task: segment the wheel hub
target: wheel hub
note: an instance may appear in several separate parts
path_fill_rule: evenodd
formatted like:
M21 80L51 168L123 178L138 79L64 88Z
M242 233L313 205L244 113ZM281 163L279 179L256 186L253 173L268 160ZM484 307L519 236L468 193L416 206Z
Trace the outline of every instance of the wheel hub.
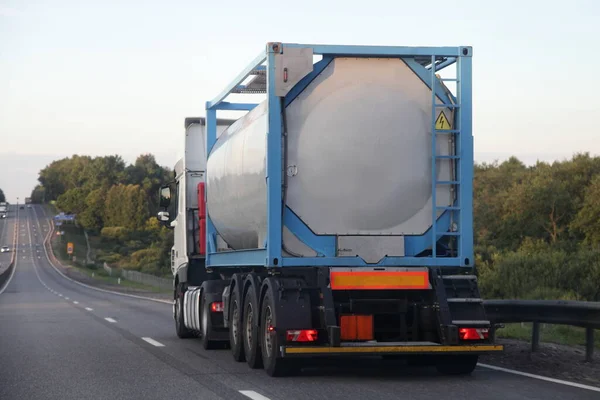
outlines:
M245 329L246 333L246 339L248 347L248 348L252 348L253 339L252 335L253 317L253 312L252 305L248 303L247 310L246 325Z

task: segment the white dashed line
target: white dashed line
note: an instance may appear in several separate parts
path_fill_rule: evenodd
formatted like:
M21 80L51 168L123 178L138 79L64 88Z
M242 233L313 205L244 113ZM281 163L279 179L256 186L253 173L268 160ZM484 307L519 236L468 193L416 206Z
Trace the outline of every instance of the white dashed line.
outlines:
M69 300L69 297L65 297L65 300Z
M165 346L161 343L151 338L147 337L142 337L143 340L157 347L163 347Z
M74 304L79 304L79 302L77 301L73 301Z
M254 400L270 400L269 398L262 395L254 391L250 390L239 390L239 391L241 394Z
M542 376L513 370L486 364L479 363L476 365L486 368L527 377L564 385L575 387L592 391L600 392L600 388L582 384L561 380Z
M88 307L84 308L88 311L93 311L93 309Z
M105 320L112 323L116 323L117 321L111 318L107 317L106 316Z
M57 294L61 297L63 297L63 295L61 294Z

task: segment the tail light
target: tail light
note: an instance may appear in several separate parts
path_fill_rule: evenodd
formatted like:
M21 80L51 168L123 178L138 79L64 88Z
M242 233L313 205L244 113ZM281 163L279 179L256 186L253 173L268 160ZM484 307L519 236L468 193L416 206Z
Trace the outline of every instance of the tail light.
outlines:
M313 342L317 340L317 330L311 330L288 330L286 333L286 338L288 342Z
M211 304L211 311L214 312L223 312L224 309L223 302L214 302L212 303Z
M489 335L489 328L459 328L459 336L461 340L481 340L488 339Z

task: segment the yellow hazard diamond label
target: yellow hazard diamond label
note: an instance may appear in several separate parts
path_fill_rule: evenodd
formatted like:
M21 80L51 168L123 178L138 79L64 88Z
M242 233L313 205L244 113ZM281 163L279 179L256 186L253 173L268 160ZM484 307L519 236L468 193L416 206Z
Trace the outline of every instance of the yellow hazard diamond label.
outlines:
M435 129L438 130L449 130L451 129L451 125L444 112L442 110L435 121Z

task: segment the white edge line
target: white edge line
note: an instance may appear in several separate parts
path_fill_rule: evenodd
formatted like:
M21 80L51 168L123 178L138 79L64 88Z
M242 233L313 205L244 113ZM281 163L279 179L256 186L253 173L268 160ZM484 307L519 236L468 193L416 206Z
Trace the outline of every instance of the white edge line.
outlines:
M97 288L77 281L63 274L53 263L50 259L46 245L47 242L53 231L52 228L44 240L44 251L47 259L49 263L56 272L64 278L72 282L84 287L94 290L121 296L139 299L151 301L166 304L173 305L173 301L169 301L146 297L116 292L108 290ZM37 213L34 208L35 215L39 225L39 218L37 217Z
M105 320L112 323L116 323L117 321L111 318L107 317L103 319L105 319Z
M163 347L165 346L161 343L149 337L142 337L143 340L157 347Z
M250 390L239 390L239 391L241 394L254 400L270 400L269 398L262 395L254 391Z
M565 385L598 392L600 392L600 388L583 384L556 379L538 375L528 373L495 366L487 364L478 363L477 365L486 368L503 372L519 375L535 379L537 379L555 383Z

